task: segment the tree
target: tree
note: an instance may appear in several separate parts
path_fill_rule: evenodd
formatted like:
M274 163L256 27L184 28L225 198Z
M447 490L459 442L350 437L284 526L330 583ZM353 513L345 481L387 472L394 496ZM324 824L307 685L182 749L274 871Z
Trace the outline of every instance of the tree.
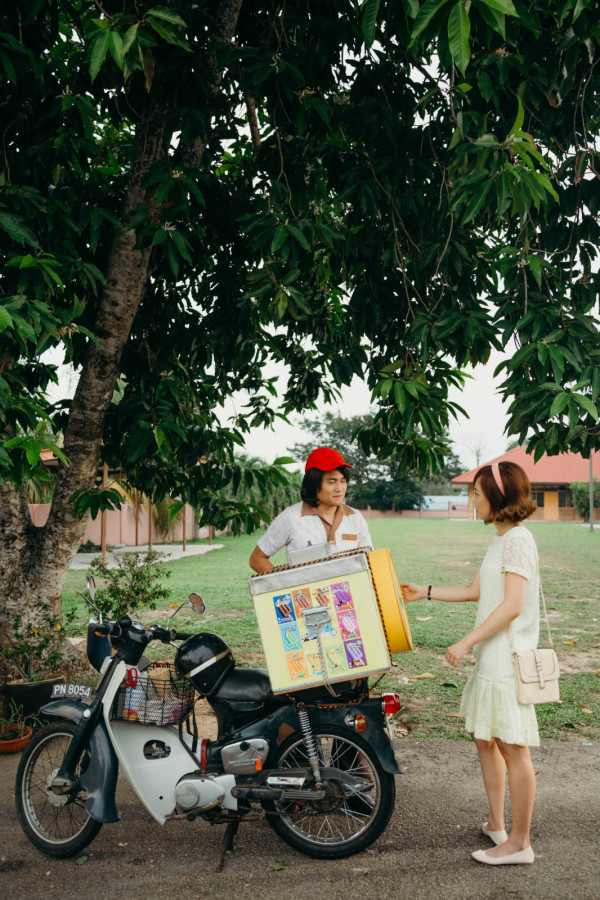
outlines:
M570 486L573 496L573 502L578 513L584 520L589 521L590 515L590 487L589 482L573 482ZM593 477L593 508L600 508L600 479Z
M600 190L595 153L599 83L598 3L581 0L426 0L331 0L264 3L257 0L102 0L37 0L29 4L6 0L0 13L0 65L3 69L0 244L5 264L0 308L0 534L2 617L7 622L23 603L32 615L42 599L58 611L65 573L84 531L84 515L120 501L117 493L101 488L98 477L103 462L156 500L169 494L204 509L208 521L234 513L250 528L261 515L243 504L222 510L213 497L229 483L236 493L243 475L232 454L250 428L334 398L336 387L366 373L378 408L372 424L359 432L362 450L422 474L443 466L445 428L459 409L447 396L466 363L478 364L514 337L520 348L507 365L503 392L512 398L509 428L537 454L570 448L586 454L600 443L596 402L600 388L596 267ZM44 529L32 528L22 485L39 472L42 444L31 431L47 420L64 438L50 515ZM42 352L60 346L80 374L74 400L52 407L45 391L56 374ZM216 409L233 388L248 391L248 405L230 424L220 425ZM265 372L268 360L283 361L290 374L281 396ZM249 471L258 484L286 480L279 465Z

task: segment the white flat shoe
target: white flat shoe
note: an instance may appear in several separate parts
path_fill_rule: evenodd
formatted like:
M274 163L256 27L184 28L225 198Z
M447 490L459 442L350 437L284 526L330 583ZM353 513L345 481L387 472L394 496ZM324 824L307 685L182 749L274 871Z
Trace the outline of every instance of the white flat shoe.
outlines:
M508 838L506 830L492 831L487 828L488 822L482 824L481 829L482 833L487 836L492 840L495 845L503 844Z
M533 864L535 857L531 845L523 850L503 857L490 857L487 851L480 850L472 853L473 857L476 861L490 865L510 865L514 864L527 865Z

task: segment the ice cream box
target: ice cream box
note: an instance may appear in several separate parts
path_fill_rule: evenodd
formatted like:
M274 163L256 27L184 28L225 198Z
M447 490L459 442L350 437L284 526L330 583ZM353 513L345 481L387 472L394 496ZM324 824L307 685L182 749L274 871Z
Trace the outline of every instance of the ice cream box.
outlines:
M253 576L249 580L272 688L275 693L301 690L328 682L334 683L387 672L391 666L389 647L369 559L370 554L364 550L352 552L298 565L278 568L266 574ZM383 592L387 599L393 580L382 560L379 567L389 583Z

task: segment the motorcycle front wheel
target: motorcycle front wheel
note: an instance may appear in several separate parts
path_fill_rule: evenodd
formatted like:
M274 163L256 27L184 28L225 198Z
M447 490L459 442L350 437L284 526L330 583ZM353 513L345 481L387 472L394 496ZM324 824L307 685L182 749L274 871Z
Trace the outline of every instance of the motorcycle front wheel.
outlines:
M90 817L85 808L87 796L85 791L76 789L71 794L57 795L50 789L51 781L58 772L76 729L75 723L67 722L57 722L43 728L35 734L23 754L18 768L16 782L16 798L17 812L23 829L29 840L41 851L53 857L64 858L76 854L89 844L101 828L101 824ZM80 761L76 775L81 775L90 759L85 752Z
M395 784L393 775L385 771L374 751L362 737L349 729L333 726L313 729L319 760L319 765L340 770L356 779L354 789L333 778L323 784L327 796L320 800L283 799L266 805L268 822L281 839L304 854L317 858L331 859L342 858L356 854L372 844L386 828L393 810L395 801ZM275 764L277 768L305 768L310 766L307 750L302 734L296 733L288 738L280 747Z

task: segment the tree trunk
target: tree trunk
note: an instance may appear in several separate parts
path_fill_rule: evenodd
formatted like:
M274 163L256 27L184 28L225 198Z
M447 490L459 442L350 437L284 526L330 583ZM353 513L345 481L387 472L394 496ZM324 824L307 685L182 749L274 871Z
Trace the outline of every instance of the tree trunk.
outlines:
M67 573L85 531L87 516L80 520L74 514L70 498L77 489L92 489L98 475L102 434L119 372L122 354L145 291L149 275L150 252L137 250L135 231L123 229L115 237L106 274L107 283L100 302L93 331L102 346L90 342L78 385L70 409L68 426L65 434L64 451L70 462L68 468L60 464L49 517L45 525L38 529L31 521L24 486L18 493L8 481L0 487L0 646L7 647L7 636L16 613L22 613L24 621L39 621L40 606L46 602L57 616L61 614L61 596ZM132 211L148 200L142 186L151 167L165 155L172 134L165 129L165 114L171 106L177 106L177 97L160 100L160 84L158 77L136 130L139 154L130 172L122 220L126 224ZM213 44L230 40L234 33L243 0L223 0L217 14ZM202 140L187 151L188 164L200 164L206 144ZM218 92L222 75L213 63L217 56L210 53L213 92ZM158 212L150 201L150 214L157 216ZM4 664L0 676L6 676Z

